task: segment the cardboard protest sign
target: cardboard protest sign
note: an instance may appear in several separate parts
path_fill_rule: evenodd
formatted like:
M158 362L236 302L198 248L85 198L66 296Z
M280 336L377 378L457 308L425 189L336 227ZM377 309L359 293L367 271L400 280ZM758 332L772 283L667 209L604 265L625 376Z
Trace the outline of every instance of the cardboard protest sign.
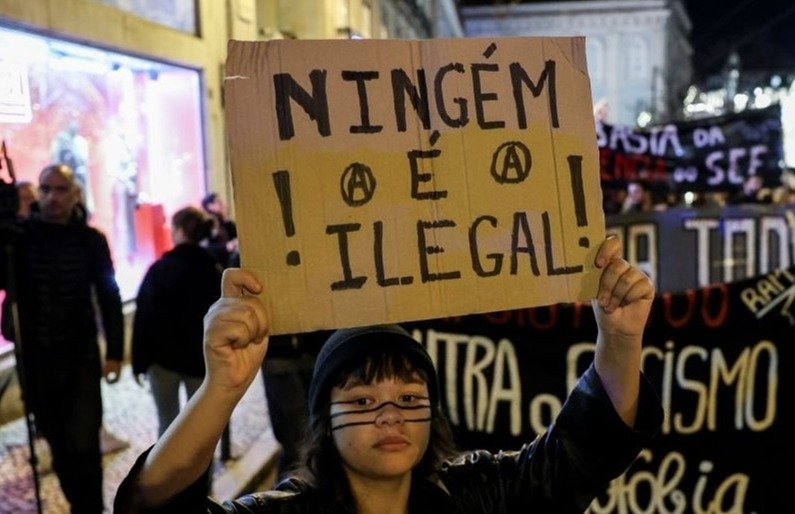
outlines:
M229 43L225 87L230 153L242 264L256 272L264 284L274 334L475 313L584 299L594 295L599 274L591 264L604 233L595 131L583 38L509 38L412 41L278 41Z

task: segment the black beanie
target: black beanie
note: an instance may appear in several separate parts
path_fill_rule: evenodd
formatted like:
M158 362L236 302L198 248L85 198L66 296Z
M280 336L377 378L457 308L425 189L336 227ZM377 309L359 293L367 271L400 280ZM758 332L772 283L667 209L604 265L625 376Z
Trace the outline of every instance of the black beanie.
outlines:
M419 343L404 329L397 325L378 325L336 330L324 344L316 359L308 396L309 417L313 420L322 414L323 400L329 396L333 381L338 379L338 374L352 361L372 351L374 347L390 351L398 350L408 358L409 362L423 371L427 376L427 385L432 406L435 408L439 395L437 374L429 355L423 346Z

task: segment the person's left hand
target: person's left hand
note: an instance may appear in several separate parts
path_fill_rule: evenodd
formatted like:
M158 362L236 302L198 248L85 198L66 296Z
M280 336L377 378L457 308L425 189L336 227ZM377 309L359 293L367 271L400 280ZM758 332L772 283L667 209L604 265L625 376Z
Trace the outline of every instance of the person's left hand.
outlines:
M121 370L121 361L112 359L107 359L103 367L103 376L109 384L113 384L119 381Z
M600 246L595 261L596 267L602 270L597 296L592 303L598 327L603 336L609 341L617 343L636 343L641 339L650 311L654 295L654 288L648 276L622 258L622 246L618 238L610 236Z

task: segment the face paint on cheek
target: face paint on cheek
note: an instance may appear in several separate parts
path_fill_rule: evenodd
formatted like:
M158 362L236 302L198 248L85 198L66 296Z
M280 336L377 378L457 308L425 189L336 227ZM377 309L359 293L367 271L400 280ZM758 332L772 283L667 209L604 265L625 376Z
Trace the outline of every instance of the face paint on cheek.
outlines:
M357 400L341 402L331 402L331 431L354 426L376 424L379 416L384 408L390 405L400 410L403 423L427 423L431 421L431 405L428 398L419 398L417 402L413 402L409 405L401 405L392 401L383 402L375 407L367 408L352 409L344 407L355 405ZM334 406L342 406L337 408Z

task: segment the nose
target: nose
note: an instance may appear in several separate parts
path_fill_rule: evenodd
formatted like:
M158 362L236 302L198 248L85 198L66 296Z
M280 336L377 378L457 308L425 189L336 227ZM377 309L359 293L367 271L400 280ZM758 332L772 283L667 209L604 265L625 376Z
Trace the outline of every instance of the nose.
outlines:
M404 424L403 412L395 404L388 402L381 406L377 414L375 421L375 426L395 426Z

